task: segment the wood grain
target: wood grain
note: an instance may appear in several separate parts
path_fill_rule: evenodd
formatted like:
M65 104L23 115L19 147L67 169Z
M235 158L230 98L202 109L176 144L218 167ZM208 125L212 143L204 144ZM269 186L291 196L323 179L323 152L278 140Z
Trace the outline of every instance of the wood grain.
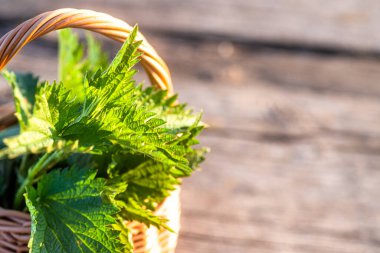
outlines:
M191 245L198 246L197 238L213 250L198 252L217 252L223 248L241 247L240 252L315 252L378 252L379 226L378 203L372 201L380 196L375 189L379 183L378 165L380 161L379 156L374 156L359 154L347 154L322 146L315 140L303 141L291 144L270 143L206 136L203 141L212 147L214 152L210 154L203 170L185 182L183 194L183 231L180 244L185 240L187 247Z

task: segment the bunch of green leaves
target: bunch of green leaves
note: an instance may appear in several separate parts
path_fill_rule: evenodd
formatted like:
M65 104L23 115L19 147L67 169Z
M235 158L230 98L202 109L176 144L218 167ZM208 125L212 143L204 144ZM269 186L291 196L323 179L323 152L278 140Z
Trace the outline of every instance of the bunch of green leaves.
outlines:
M168 229L165 219L154 215L155 208L180 182L181 177L189 176L204 158L205 149L195 149L196 137L203 129L200 114L195 114L183 104L176 104L176 96L168 96L167 92L136 85L133 78L136 71L133 67L138 61L140 54L137 50L141 42L135 41L137 28L135 28L110 65L107 64L107 57L92 37L88 37L87 54L75 34L70 30L60 31L59 74L60 80L51 84L43 82L29 74L2 73L13 89L18 127L0 133L1 142L3 147L0 151L0 173L6 174L7 178L15 177L12 188L0 181L0 195L13 189L12 199L6 203L16 209L29 211L32 218L32 232L29 246L33 252L130 252L132 248L130 231L123 225L123 220L135 221Z

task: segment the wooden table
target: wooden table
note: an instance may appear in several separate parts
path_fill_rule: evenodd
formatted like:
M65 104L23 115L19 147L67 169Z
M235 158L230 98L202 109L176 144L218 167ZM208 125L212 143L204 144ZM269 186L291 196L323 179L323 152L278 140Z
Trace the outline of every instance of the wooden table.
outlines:
M373 1L335 0L297 1L235 0L184 1L110 0L56 1L40 0L36 3L30 0L17 7L12 0L0 7L0 30L1 34L22 20L42 11L67 6L95 9L115 15L132 23L138 21L142 30L168 63L172 71L176 91L180 93L180 99L204 111L204 119L210 126L200 139L212 149L202 169L184 182L182 194L182 228L177 253L244 252L316 252L337 253L380 252L380 144L380 14L380 3ZM12 63L11 69L41 73L45 79L53 79L56 74L56 54L55 37L49 36L30 45ZM3 81L0 99L9 100ZM116 44L106 41L106 47L115 50Z

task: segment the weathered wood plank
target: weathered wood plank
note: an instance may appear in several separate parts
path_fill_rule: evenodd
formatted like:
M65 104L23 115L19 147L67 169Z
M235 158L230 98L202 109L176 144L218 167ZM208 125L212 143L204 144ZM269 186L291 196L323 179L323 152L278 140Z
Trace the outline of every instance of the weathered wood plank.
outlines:
M202 140L214 150L204 165L205 169L197 173L185 182L182 195L183 213L183 240L198 245L193 239L198 236L203 243L209 243L207 252L216 252L226 245L230 247L239 245L240 249L234 252L255 252L263 250L270 252L376 252L380 250L379 239L379 229L380 221L378 213L380 206L375 201L380 195L376 188L380 181L380 173L377 169L380 162L380 156L344 154L319 144L318 140L306 140L291 144L267 143L206 136Z
M380 23L380 16L378 12L380 8L380 2L369 0L335 0L331 1L323 0L306 1L302 0L285 0L281 1L255 0L213 0L205 1L201 0L185 1L180 2L173 0L158 1L140 0L87 0L77 1L73 0L59 1L41 0L37 1L25 0L20 4L11 1L1 0L0 17L5 18L29 17L43 11L64 7L90 8L115 15L132 23L138 23L144 28L180 33L195 34L203 36L221 36L227 39L266 42L285 45L306 46L306 45L331 48L342 48L363 51L380 51L380 34L378 30Z

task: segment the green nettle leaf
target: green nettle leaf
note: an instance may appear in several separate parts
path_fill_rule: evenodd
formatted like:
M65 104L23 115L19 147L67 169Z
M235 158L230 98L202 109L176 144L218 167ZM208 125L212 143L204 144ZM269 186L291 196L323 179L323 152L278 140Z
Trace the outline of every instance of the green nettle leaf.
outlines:
M117 204L120 209L121 207L121 214L124 219L131 221L138 221L143 223L147 225L148 226L152 225L157 227L160 228L164 228L170 230L170 228L164 224L168 221L165 219L154 215L152 211L142 208L140 204L132 198L128 198L123 201L117 201L116 205Z
M181 182L175 176L176 167L164 164L158 163L152 160L149 160L144 162L138 166L121 175L120 179L128 184L127 194L136 198L141 201L145 201L145 196L150 196L151 199L158 202L162 200L161 198L169 195L171 191L175 189L175 185L177 185Z
M106 67L108 62L108 56L101 51L101 45L90 35L86 35L88 48L87 49L87 57L85 57L85 52L84 48L80 42L77 35L73 33L71 29L63 29L58 32L59 36L59 79L68 90L72 90L75 95L76 93L76 98L83 101L84 97L84 83L86 74L94 73L97 69Z
M15 73L6 71L2 71L2 74L7 81L11 85L13 93L17 118L18 118L22 130L28 123L28 119L31 115L34 103L35 97L34 98L36 88L38 83L38 78L29 73L24 74L22 73Z
M96 70L100 69L104 69L108 66L109 62L108 56L107 54L103 52L101 44L89 33L87 35L86 33L86 38L88 46L87 49L87 54L86 65L84 69L84 71L90 72L92 74L96 72Z
M105 190L105 179L99 178L95 178L96 173L86 169L74 168L62 170L55 170L43 176L38 184L37 189L32 188L28 188L25 195L27 205L32 217L32 235L29 245L32 252L49 252L54 253L63 252L67 253L76 252L109 252L113 253L122 251L123 246L119 239L120 233L111 227L117 222L113 217L120 210L113 205L102 195Z
M80 89L83 84L84 77L82 71L84 65L82 61L84 54L84 50L82 45L79 41L77 35L73 34L70 29L63 29L58 32L59 37L59 52L58 61L59 70L58 68L59 75L59 79L64 83L66 87L74 89Z
M157 116L161 121L165 122L165 127L172 130L174 132L191 127L196 122L203 126L199 121L201 115L197 114L194 114L192 110L186 109L186 104L174 104L177 100L177 95L174 95L168 98L167 95L167 91L163 90L155 90L152 86L144 90L140 87L141 91L140 101L141 105L153 112L155 112Z

